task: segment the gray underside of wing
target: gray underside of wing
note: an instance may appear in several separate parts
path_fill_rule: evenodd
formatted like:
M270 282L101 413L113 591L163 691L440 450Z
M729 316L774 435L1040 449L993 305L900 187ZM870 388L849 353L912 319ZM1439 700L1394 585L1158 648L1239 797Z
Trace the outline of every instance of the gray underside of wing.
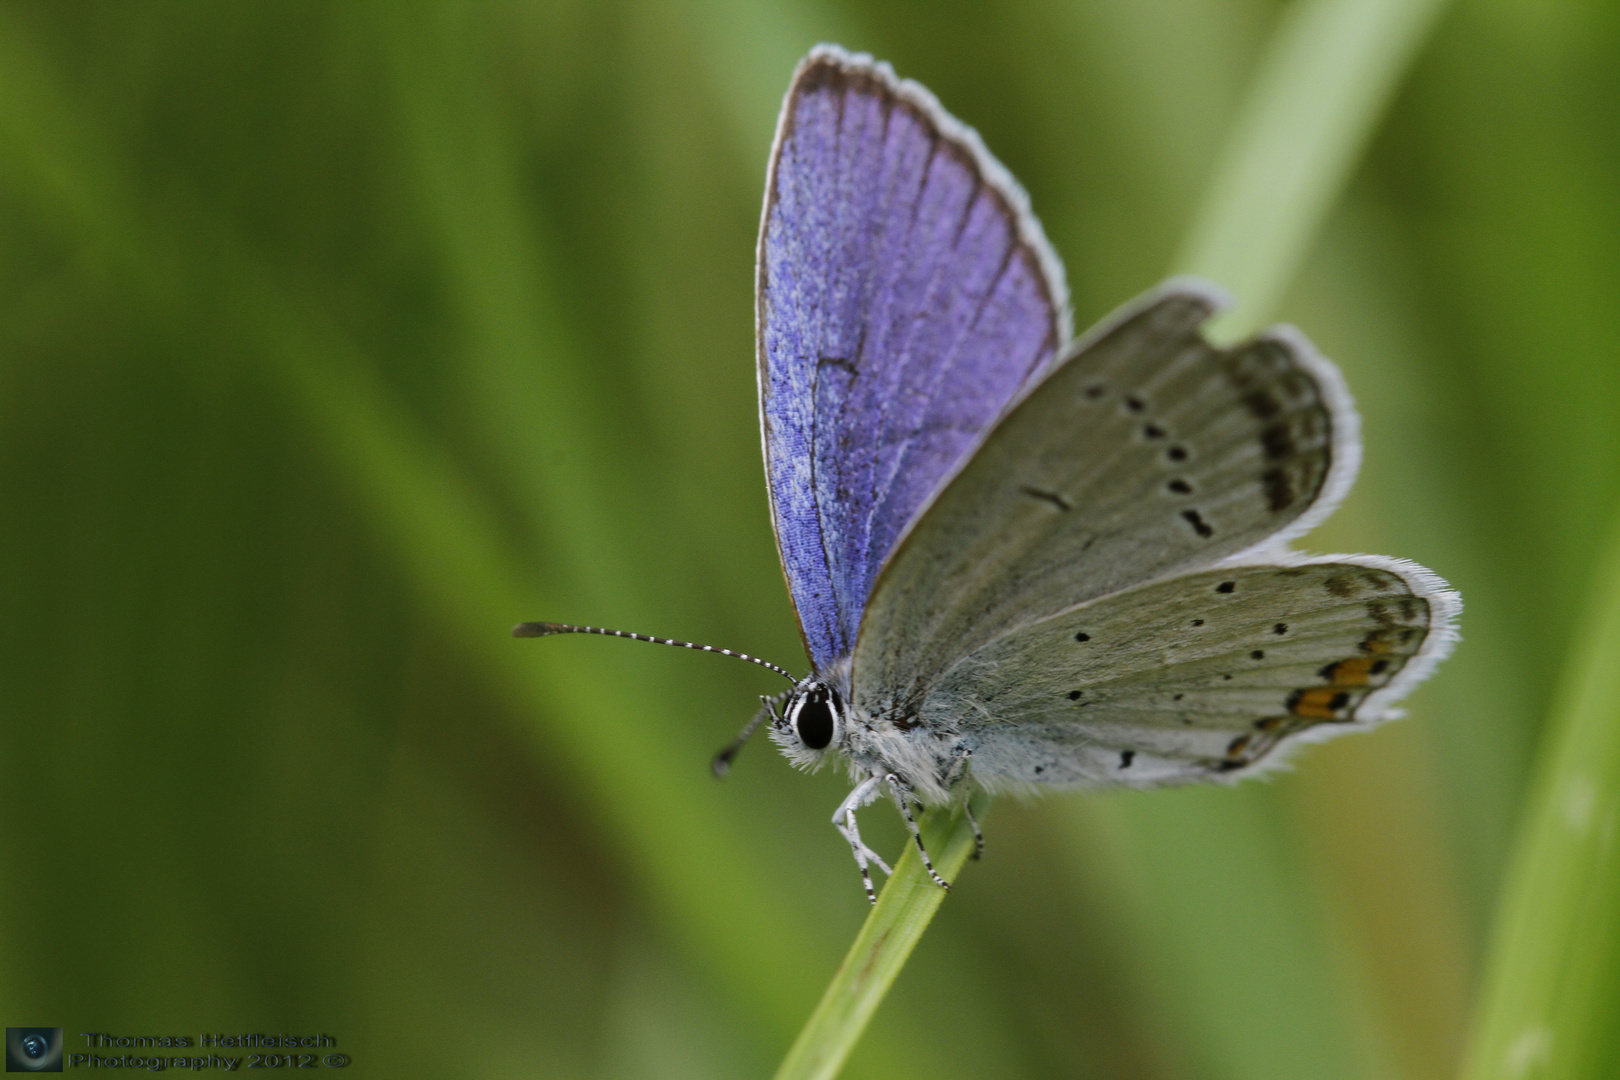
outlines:
M1289 528L1329 490L1342 489L1355 465L1354 414L1335 372L1297 335L1266 335L1224 351L1208 344L1197 329L1216 305L1206 291L1171 287L1135 306L1080 343L1073 354L1004 416L972 457L911 526L877 580L853 657L854 704L869 715L902 721L913 716L943 671L996 637L1066 608L1179 571L1216 564Z
M1037 784L1146 786L1242 775L1266 764L1287 741L1320 738L1383 719L1390 701L1422 677L1448 632L1454 595L1419 567L1362 556L1357 563L1323 561L1292 566L1231 567L1174 578L1106 597L1005 635L958 662L935 686L920 711L926 730L954 732L971 752L973 777L990 788Z

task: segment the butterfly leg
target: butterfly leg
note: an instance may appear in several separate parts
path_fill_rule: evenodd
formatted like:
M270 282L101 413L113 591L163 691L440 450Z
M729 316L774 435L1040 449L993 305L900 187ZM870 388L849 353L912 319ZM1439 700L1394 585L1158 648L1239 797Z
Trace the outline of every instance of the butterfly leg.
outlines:
M711 773L718 779L723 778L729 771L733 760L759 727L767 718L781 722L776 710L778 701L787 695L780 694L775 696L760 695L762 707L731 742L715 755L711 762Z
M964 802L964 814L973 830L975 838L975 847L970 859L977 861L981 858L985 843L982 832L971 807L971 797Z
M894 773L889 773L883 778L889 784L896 804L917 847L924 865L934 882L943 889L949 890L951 885L937 873L926 850L920 831L910 808L910 803L912 796L910 787Z
M892 875L893 871L883 859L862 842L856 820L856 811L871 801L884 778L872 776L855 787L834 813L832 821L851 846L870 902L875 905L877 901L869 870L869 864L874 863L883 870L886 875Z
M945 783L946 788L952 788L965 776L970 765L971 751L963 746L956 749L957 761L946 778ZM975 861L981 859L985 844L983 835L971 806L971 791L964 800L963 811L975 835L975 848L970 858Z

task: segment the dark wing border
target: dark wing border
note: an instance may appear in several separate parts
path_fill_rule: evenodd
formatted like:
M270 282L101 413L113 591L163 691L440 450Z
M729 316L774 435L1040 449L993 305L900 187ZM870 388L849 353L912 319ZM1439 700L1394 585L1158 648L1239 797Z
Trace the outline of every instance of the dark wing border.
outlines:
M1366 696L1343 723L1320 723L1286 734L1256 760L1224 772L1209 775L1206 779L1232 783L1288 767L1293 755L1306 745L1328 741L1340 735L1366 730L1406 715L1394 705L1418 687L1455 648L1461 638L1457 624L1463 605L1460 593L1436 573L1413 561L1394 557L1364 554L1314 555L1287 550L1271 551L1262 558L1228 559L1220 566L1297 566L1338 563L1362 566L1391 573L1403 580L1415 596L1428 602L1430 615L1429 628L1421 647L1389 682Z

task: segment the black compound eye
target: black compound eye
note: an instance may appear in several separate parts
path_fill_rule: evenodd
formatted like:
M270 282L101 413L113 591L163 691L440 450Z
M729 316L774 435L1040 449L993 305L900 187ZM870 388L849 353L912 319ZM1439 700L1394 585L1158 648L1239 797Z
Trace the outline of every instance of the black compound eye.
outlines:
M831 705L825 695L813 694L804 701L795 717L796 732L801 742L811 750L825 749L832 741L834 730L834 717Z

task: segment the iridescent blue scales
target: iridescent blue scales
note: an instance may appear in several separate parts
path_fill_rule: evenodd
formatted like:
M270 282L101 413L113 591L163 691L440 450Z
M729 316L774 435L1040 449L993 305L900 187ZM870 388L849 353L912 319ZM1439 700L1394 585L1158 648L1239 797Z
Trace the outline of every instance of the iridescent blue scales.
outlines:
M1021 387L1054 360L1069 337L1062 269L1027 209L1027 198L968 131L949 119L922 87L897 82L887 69L822 48L800 67L781 118L770 170L758 262L759 367L766 460L778 539L812 663L823 668L849 655L874 578L905 526Z
M1374 725L1450 648L1459 599L1440 579L1412 563L1370 556L1305 558L1286 543L1322 520L1349 488L1360 457L1356 414L1339 374L1298 332L1282 327L1225 350L1206 343L1199 329L1222 301L1210 285L1174 279L1071 342L1062 269L1014 180L926 90L867 58L820 46L800 66L785 100L769 172L758 264L758 357L766 467L779 549L814 671L772 712L772 737L799 765L846 759L858 787L834 817L863 867L879 859L860 842L853 811L888 787L910 822L909 803L958 800L967 789L1163 784L1240 778L1277 763L1290 746Z

